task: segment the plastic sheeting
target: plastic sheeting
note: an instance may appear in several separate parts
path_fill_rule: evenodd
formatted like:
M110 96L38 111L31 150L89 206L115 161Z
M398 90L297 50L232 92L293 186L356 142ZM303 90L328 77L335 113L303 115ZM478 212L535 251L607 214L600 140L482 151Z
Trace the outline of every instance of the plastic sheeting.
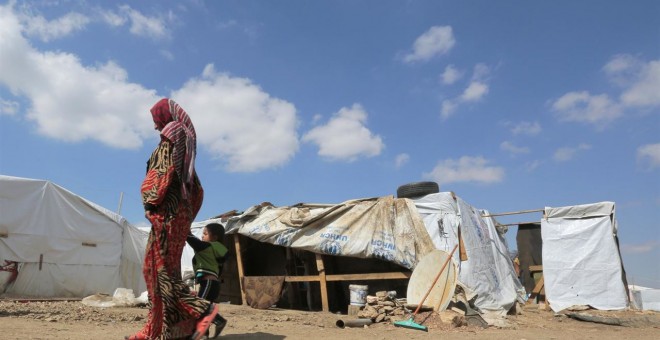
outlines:
M377 198L352 200L335 205L322 205L302 204L291 207L254 206L239 216L230 218L225 227L228 234L237 233L266 243L310 251L315 253L363 258L376 258L395 263L409 269L413 268L422 257L435 248L413 203L407 199L396 199L391 196Z
M450 192L440 192L415 199L414 203L436 248L449 252L459 242L458 233L460 227L463 240L468 259L460 262L460 255L458 251L454 254L454 259L459 265L459 282L477 295L474 305L485 311L508 311L513 305L517 299L522 299L524 290L517 277L511 260L508 255L509 251L496 229L492 218L481 218L482 212Z
M543 241L543 268L545 292L552 309L557 312L574 305L588 305L594 308L604 310L620 310L628 307L628 300L622 274L623 267L615 237L617 233L614 202L601 202L592 204L556 208L546 207L544 217L541 223L541 229Z
M139 291L146 289L141 271L146 241L145 233L132 226L122 217L64 189L48 181L20 178L0 175L0 235L0 261L14 261L21 264L19 272L14 283L6 287L5 294L15 296L38 297L83 297L97 293L111 294L116 288L124 287Z
M634 285L629 285L630 299L631 303L631 307L638 310L649 310L656 311L660 312L660 289L651 288Z

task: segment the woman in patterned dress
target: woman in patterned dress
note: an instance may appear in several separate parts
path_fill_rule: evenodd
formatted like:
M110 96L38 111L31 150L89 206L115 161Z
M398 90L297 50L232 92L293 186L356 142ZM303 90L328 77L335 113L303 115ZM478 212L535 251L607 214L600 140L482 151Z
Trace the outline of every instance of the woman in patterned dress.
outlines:
M187 285L183 282L181 274L181 256L191 224L201 207L203 196L203 190L194 168L196 148L196 136L194 126L185 111L171 99L164 98L157 102L151 110L156 130L160 131L160 141L147 163L147 172L141 187L141 191L146 217L152 226L147 245L143 270L148 292L150 307L146 324L142 330L126 339L134 340L149 339L170 339L189 336L192 322L198 321L192 339L200 339L218 314L218 305L192 295Z

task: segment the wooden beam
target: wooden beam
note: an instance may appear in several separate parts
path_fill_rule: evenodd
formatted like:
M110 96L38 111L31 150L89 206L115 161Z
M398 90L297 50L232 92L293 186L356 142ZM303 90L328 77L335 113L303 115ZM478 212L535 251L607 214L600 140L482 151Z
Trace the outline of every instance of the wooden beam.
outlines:
M542 290L544 290L544 280L543 276L542 276L537 283L533 289L531 294L526 303L527 304L529 304L540 295ZM547 305L547 300L546 303Z
M316 282L320 281L320 277L315 275L308 275L304 276L286 276L285 278L285 282Z
M409 279L412 273L413 272L389 272L385 273L377 273L355 274L334 274L325 276L326 282L337 281L349 281L372 280L380 280L403 279ZM285 282L320 282L320 276L314 275L308 275L304 276L285 276Z
M321 293L322 307L323 312L329 312L329 308L328 297L327 289L326 274L322 257L322 255L315 253L317 267L319 274L319 279Z
M242 305L247 305L246 294L243 285L244 271L242 255L240 241L240 236L237 232L234 236L234 242L236 255L237 267L239 279L239 284L241 293Z
M461 230L463 229L459 226L458 228L458 232L459 250L459 257L461 261L467 261L468 259L467 251L466 250L463 239Z
M531 265L533 266L529 266L529 270L530 272L534 272L543 271L543 266L541 265Z
M412 273L413 272L390 272L386 273L377 273L355 274L341 274L327 275L326 278L327 281L347 281L354 280L352 281L365 280L377 280L400 279L409 279Z

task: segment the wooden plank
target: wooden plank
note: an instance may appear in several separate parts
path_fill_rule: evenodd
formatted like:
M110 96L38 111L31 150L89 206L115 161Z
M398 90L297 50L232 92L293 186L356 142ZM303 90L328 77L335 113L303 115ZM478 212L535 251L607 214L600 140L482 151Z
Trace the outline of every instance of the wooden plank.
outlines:
M409 279L413 272L388 272L386 273L377 273L355 274L340 274L326 275L326 281L338 281L361 280L377 280L400 279Z
M412 273L413 272L389 272L385 273L377 273L355 274L334 274L325 276L326 282L335 281L347 281L370 280L379 280L402 279L409 279ZM308 275L304 276L285 276L285 282L317 282L321 280L320 276L314 275Z
M313 275L307 275L303 276L286 276L285 278L285 282L318 282L321 280L319 276Z
M239 276L239 282L241 295L242 305L247 305L246 294L243 285L244 271L240 241L240 236L238 233L234 235L234 241L236 256L238 276Z
M529 304L537 298L537 297L544 288L544 279L542 276L537 283L532 291L532 293L528 299L526 303L527 304Z
M459 257L461 261L467 261L468 259L468 257L464 243L461 230L462 229L459 225L458 231L459 251Z
M320 280L319 279L320 285L322 305L322 310L325 312L329 312L329 308L328 297L327 289L326 274L323 262L322 255L318 254L314 254L316 255L316 262Z
M533 266L529 266L529 270L530 272L534 272L543 271L543 266L541 265L531 265Z

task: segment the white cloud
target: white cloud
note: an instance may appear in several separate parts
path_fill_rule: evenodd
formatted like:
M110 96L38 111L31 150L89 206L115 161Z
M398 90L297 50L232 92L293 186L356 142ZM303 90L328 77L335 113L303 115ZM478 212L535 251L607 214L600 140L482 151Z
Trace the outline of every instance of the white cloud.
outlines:
M618 118L623 114L621 107L604 94L600 95L592 95L585 91L580 92L569 92L558 99L552 104L552 108L556 113L558 118L562 121L588 123L596 126L602 128Z
M464 102L479 101L482 97L488 93L489 89L488 85L480 82L475 81L475 82L470 83L468 87L464 91L460 98Z
M519 147L508 141L505 141L500 144L500 149L504 151L506 151L514 155L521 154L525 154L530 152L530 149L527 147Z
M445 100L442 102L441 111L441 118L444 120L448 118L454 113L457 106L456 101L454 100Z
M164 19L159 17L149 17L134 9L127 5L122 5L120 8L121 13L129 18L131 22L130 32L138 36L158 39L167 38L170 34Z
M126 71L112 61L94 66L84 66L75 55L62 52L40 52L33 48L21 33L22 27L19 19L10 6L0 6L0 21L3 25L0 34L0 83L8 88L13 95L26 97L31 104L27 109L27 118L36 124L37 130L40 134L56 139L73 142L85 140L95 140L113 147L126 148L136 148L141 146L144 138L153 136L153 124L148 110L157 99L155 91L147 89L138 84L128 82Z
M360 104L355 104L350 108L343 108L334 114L326 125L318 126L312 129L305 134L302 139L305 142L312 142L319 146L319 155L332 160L354 161L361 156L371 157L380 154L384 146L381 137L372 133L365 125L367 118L367 113Z
M515 135L531 135L529 136L538 135L541 131L541 127L539 123L537 122L521 122L511 128L511 132Z
M464 156L457 160L451 159L440 161L431 172L422 174L424 178L430 179L442 184L458 182L469 182L492 183L501 182L504 178L505 174L503 168L495 166L488 166L489 161L480 156L474 157Z
M603 70L609 78L609 80L618 85L623 86L629 86L639 72L643 64L638 58L627 54L621 54L613 56L610 60L603 68Z
M660 60L656 60L650 62L642 67L636 82L628 89L621 94L621 100L622 104L628 107L654 107L660 105Z
M173 53L167 50L162 49L159 51L162 56L166 59L170 61L173 61L175 58Z
M465 103L475 102L479 101L489 92L488 77L490 70L487 65L481 63L477 63L474 68L470 83L468 85L464 90L462 94L455 98L447 99L442 102L441 113L441 118L444 120L448 118L455 113L459 106Z
M100 10L99 13L100 16L102 21L110 25L110 26L117 27L122 26L128 21L128 17L126 15L122 15L118 14L111 10Z
M455 43L451 26L434 26L417 38L413 46L413 51L404 57L404 61L408 63L419 61L426 61L437 55L445 54L449 52Z
M14 101L6 100L0 98L0 115L6 115L11 116L16 115L19 109L19 103Z
M529 172L531 172L538 168L541 164L542 162L538 160L533 160L535 161L532 161L525 163L525 169Z
M655 240L651 240L641 244L622 244L621 248L623 253L634 254L648 253L652 251L660 246L660 242Z
M397 169L402 167L404 165L409 162L410 156L406 153L401 153L403 154L398 154L395 159L395 166Z
M198 142L207 149L217 159L225 160L227 170L234 172L252 172L281 166L290 160L300 148L296 129L298 125L295 106L287 101L272 97L247 78L239 78L216 72L213 65L209 64L205 68L201 77L191 79L180 89L172 93L172 97L188 112L196 127L198 136Z
M25 23L24 28L25 33L29 36L37 37L45 42L66 36L76 31L82 30L91 21L88 17L82 14L74 12L70 12L54 20L48 21L42 16L33 16L25 15L21 17Z
M614 55L603 67L603 71L611 82L622 88L622 92L617 99L612 99L606 94L592 95L587 91L576 91L567 93L552 103L553 110L557 113L557 117L563 121L587 123L602 129L615 120L621 118L627 110L636 109L646 109L660 106L660 60L654 60L646 62L637 57L627 54Z
M441 80L443 84L450 85L454 83L462 77L462 72L461 72L452 65L447 65L449 66L446 66L444 71L441 75Z
M36 126L38 133L51 138L73 142L92 140L117 148L139 148L147 138L157 139L149 109L160 97L152 90L128 81L127 72L114 62L85 67L75 55L59 52L42 52L35 50L22 35L20 22L9 7L0 6L0 20L3 24L0 35L0 85L7 86L13 95L25 97L30 104L26 115ZM292 157L298 148L295 107L290 103L271 97L248 80L219 74L209 64L201 77L191 79L178 90L173 92L173 96L189 113L197 129L199 144L217 158L226 160L229 171L256 171L281 165Z
M637 149L637 158L639 162L650 169L660 168L660 143L655 144L648 144L642 146Z
M553 155L553 159L558 162L564 162L568 161L572 159L581 151L585 151L591 149L591 146L583 143L575 147L565 147L557 149Z
M474 68L472 78L473 81L483 81L487 80L489 75L490 75L490 69L486 64L482 63L477 63Z

